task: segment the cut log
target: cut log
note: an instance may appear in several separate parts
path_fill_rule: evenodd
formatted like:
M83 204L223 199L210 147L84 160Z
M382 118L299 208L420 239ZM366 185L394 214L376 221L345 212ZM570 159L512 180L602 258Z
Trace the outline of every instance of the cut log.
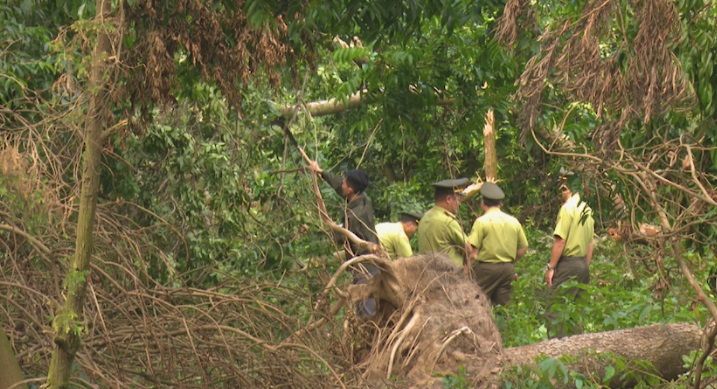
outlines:
M376 99L374 95L373 98L367 89L355 92L344 99L334 98L295 105L291 104L279 104L269 100L269 102L283 118L290 118L300 111L305 111L313 117L333 115L347 111L347 110L356 108L363 104L372 104ZM436 105L441 106L451 106L454 102L454 98L442 97L440 93L436 91L437 95ZM414 88L409 88L410 93L417 93ZM374 93L382 93L380 90Z

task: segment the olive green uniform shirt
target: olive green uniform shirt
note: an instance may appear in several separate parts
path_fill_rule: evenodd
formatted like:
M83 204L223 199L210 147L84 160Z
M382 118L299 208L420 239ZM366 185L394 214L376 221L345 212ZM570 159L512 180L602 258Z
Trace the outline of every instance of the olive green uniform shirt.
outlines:
M376 225L376 231L381 245L392 260L399 257L409 257L413 255L413 253L410 241L403 228L403 224L399 222L393 223L388 222L384 223L380 223Z
M476 260L480 262L492 263L511 262L515 261L518 249L528 247L528 242L522 226L516 218L505 213L499 207L491 207L480 217L475 220L468 238L468 242L476 248L478 253Z
M446 253L450 258L454 262L459 266L463 265L465 253L465 245L467 237L458 222L455 215L442 207L435 206L425 213L420 222L417 230L418 246L418 253L424 253L439 252Z
M594 222L592 210L585 202L581 201L579 193L574 193L562 206L559 212L555 229L553 234L565 240L566 242L562 255L568 257L584 257L587 253L589 244L592 242L594 231Z
M378 245L379 243L375 230L374 212L371 200L366 193L362 193L361 196L347 203L344 216L344 227L360 238ZM341 196L343 196L342 189L343 176L340 176L324 171L321 175L328 184ZM361 250L356 246L347 241L349 252L355 256L367 254L369 250Z

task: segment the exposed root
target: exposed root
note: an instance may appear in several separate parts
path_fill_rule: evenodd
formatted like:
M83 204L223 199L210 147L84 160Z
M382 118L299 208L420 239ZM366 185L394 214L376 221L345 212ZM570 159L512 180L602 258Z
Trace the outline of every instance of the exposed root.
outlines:
M501 338L491 316L491 306L479 287L456 267L444 255L427 255L400 259L390 263L390 267L382 272L382 279L370 287L380 296L380 303L391 301L392 312L384 312L376 321L378 328L371 342L372 348L367 360L365 378L377 381L401 376L413 386L430 387L441 385L435 377L441 374L456 374L462 366L478 386L493 386L500 369Z
M391 375L396 353L399 348L403 343L409 333L411 333L412 329L421 318L419 315L414 315L411 320L401 332L399 338L394 344L392 348L388 366L387 371L386 379L389 379Z
M449 337L442 343L440 348L437 352L435 357L433 361L432 369L446 348L454 339L460 335L465 333L469 333L474 334L468 327L465 326L461 328L453 331Z

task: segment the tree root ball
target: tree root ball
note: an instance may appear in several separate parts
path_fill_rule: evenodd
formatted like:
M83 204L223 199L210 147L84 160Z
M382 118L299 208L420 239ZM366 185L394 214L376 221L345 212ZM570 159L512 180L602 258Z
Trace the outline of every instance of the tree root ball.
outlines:
M498 375L501 371L502 343L500 334L491 316L492 307L482 290L457 266L444 254L430 254L404 258L381 264L382 273L366 286L383 307L383 316L363 325L374 325L375 329L370 352L363 363L366 367L366 378L372 381L401 378L405 379L411 387L441 387L442 375L459 373L460 369L476 386L485 387L496 385Z

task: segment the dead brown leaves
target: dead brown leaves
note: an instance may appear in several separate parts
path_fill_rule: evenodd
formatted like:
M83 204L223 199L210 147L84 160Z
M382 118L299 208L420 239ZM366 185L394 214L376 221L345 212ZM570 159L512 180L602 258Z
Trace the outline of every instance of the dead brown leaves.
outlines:
M592 0L586 4L581 14L575 19L559 19L547 26L539 37L541 51L528 62L525 70L518 81L518 97L524 104L521 117L526 125L526 131L533 129L541 111L546 88L553 87L572 101L589 103L599 117L603 116L614 124L604 126L596 137L604 146L611 147L620 131L629 120L640 119L646 123L672 109L689 109L694 100L694 92L671 48L680 40L680 22L678 13L673 2L664 0L642 1L631 1L628 8L613 0ZM515 0L507 4L498 31L499 37L509 44L516 41L518 15L528 13L526 2Z
M199 289L189 285L203 284L207 274L217 269L197 269L190 274L177 274L175 262L188 261L186 243L178 228L140 205L118 198L111 201L99 199L93 232L95 252L91 265L86 301L77 330L82 332L83 345L77 355L71 386L87 380L102 387L126 388L173 387L193 388L224 387L341 387L353 374L340 350L337 356L327 351L335 341L331 322L318 331L285 341L283 336L302 327L301 314L282 312L288 304L310 300L310 294L277 285L224 276L221 286ZM9 336L27 378L40 383L47 374L53 347L52 319L65 296L64 284L75 250L77 200L80 192L79 175L82 138L75 127L63 127L60 115L39 123L18 124L21 118L10 117L10 112L0 111L0 120L15 126L0 135L0 305L0 323ZM180 248L174 251L158 242L163 236Z
M138 234L107 242L113 227L111 221L101 227L97 241L103 253L94 260L81 329L84 342L76 357L77 373L71 376L70 382L76 384L83 378L102 387L128 388L181 387L186 388L231 387L257 388L282 386L328 388L343 387L348 375L346 371L337 371L345 359L326 352L333 338L325 334L334 331L331 325L324 326L321 331L307 333L286 343L280 336L300 328L300 320L281 311L281 307L269 301L300 301L311 298L299 291L250 280L229 280L215 288L200 289L187 286L169 287L154 283L146 272L149 266L145 261L150 249L143 246ZM2 323L12 342L27 378L42 377L47 374L54 332L49 321L58 303L53 296L61 296L63 277L69 264L61 258L62 252L56 252L45 258L39 258L20 239L14 254L7 249L0 263L0 301L3 308ZM124 256L134 249L138 250L135 256Z
M244 11L244 1L238 1L230 7L215 5L213 9L209 3L187 0L180 0L170 7L163 2L154 1L142 2L137 6L128 10L128 16L125 20L125 29L136 34L137 41L124 57L135 75L127 88L135 103L151 101L163 103L172 103L178 86L177 61L188 61L197 68L202 79L216 82L227 99L237 108L241 99L241 87L260 71L267 76L270 83L275 86L281 81L280 67L286 64L293 52L287 41L288 28L282 15L276 15L271 26L255 27L250 24Z

